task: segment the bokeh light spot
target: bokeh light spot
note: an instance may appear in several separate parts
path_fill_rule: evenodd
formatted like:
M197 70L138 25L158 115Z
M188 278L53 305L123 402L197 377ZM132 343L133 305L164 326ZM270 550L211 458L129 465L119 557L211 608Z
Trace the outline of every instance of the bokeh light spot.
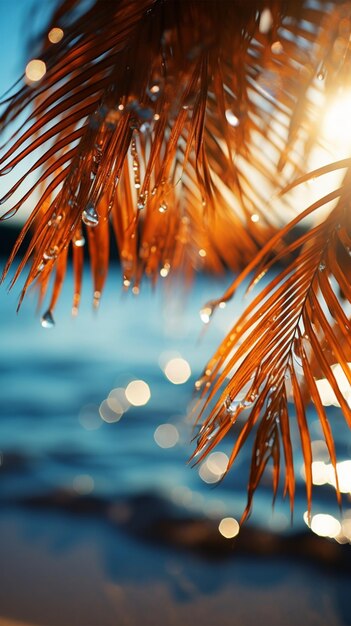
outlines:
M94 488L94 480L90 475L86 474L76 475L72 483L74 491L81 495L86 495L92 492Z
M125 412L129 409L130 405L126 397L125 389L121 387L112 389L108 396L106 400L108 405L114 412L123 414Z
M191 375L191 369L189 363L184 359L180 357L176 357L169 360L165 366L164 372L169 381L175 384L183 384L187 382Z
M325 537L335 538L340 534L341 530L341 525L339 521L331 515L327 514L317 514L312 517L310 527L312 531L316 534L320 536ZM308 520L304 515L305 522L308 524Z
M125 391L126 398L131 405L136 406L142 406L146 404L150 400L151 394L149 386L145 381L141 380L132 380L128 385Z
M227 517L222 519L218 527L220 534L224 537L228 539L233 538L238 535L240 530L240 526L238 522L235 518Z
M37 82L42 79L46 72L46 65L44 61L37 59L33 59L27 64L25 72L26 77L28 81L33 82Z
M95 430L101 427L102 424L99 413L99 406L92 404L88 404L83 406L80 410L79 415L79 421L83 428L87 430Z
M64 35L64 31L60 28L58 27L54 27L49 31L48 36L49 41L54 44L59 43L62 39Z
M103 420L108 423L112 423L117 422L122 418L123 412L119 411L114 411L109 405L106 399L100 404L99 411L100 415L102 419Z
M166 423L158 426L154 433L154 439L158 446L162 448L170 448L175 446L179 440L179 434L177 428L172 424Z

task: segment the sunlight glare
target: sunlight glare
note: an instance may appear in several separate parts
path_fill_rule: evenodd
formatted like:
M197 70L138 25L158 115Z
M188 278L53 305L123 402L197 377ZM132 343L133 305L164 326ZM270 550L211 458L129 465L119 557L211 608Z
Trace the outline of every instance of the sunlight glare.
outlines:
M345 144L345 142L351 143L351 118L350 114L351 106L351 93L347 93L342 96L335 99L328 108L325 115L323 123L323 128L326 139L335 143Z
M320 536L325 537L335 538L340 534L341 530L341 525L339 521L331 515L327 514L317 514L312 517L311 524L311 530L316 534Z

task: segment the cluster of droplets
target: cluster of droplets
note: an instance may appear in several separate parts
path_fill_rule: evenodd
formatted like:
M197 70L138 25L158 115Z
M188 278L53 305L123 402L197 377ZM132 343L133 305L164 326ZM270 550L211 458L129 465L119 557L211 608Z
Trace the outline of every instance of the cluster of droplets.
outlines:
M224 402L224 406L226 414L232 418L235 421L238 415L241 411L246 410L251 408L255 402L257 398L257 394L253 392L246 397L242 399L238 396L232 399L229 393Z
M57 213L53 213L51 217L51 218L48 222L48 226L57 229L59 229L62 225L64 217L64 212L56 214Z
M132 160L132 164L134 176L134 185L136 189L140 189L141 184L140 183L140 167L139 158L136 145L136 140L134 136L131 141L130 152L131 152Z
M57 258L59 249L58 246L52 246L47 249L43 254L43 256L39 264L38 265L37 270L38 272L42 272L49 261L53 261Z

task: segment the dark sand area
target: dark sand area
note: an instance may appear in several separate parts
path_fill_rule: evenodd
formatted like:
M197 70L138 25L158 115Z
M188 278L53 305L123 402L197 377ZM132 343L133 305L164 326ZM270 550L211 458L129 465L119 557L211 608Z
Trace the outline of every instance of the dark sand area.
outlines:
M350 594L351 570L348 566L349 547L308 535L292 536L284 538L245 528L236 540L216 540L216 521L168 519L162 522L146 512L147 524L142 521L142 509L133 507L140 517L139 524L131 517L131 525L122 519L125 503L114 508L115 519L97 514L87 515L54 507L10 507L2 511L0 518L1 553L0 608L0 626L193 626L198 623L204 626L249 626L257 624L273 626L339 626L351 624ZM163 538L157 539L163 526Z

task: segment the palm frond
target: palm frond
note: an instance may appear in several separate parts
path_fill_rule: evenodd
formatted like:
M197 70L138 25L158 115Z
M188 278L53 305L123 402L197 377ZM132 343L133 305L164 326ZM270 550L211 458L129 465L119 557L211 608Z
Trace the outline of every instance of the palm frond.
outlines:
M86 12L79 11L79 2L64 1L59 5L50 27L61 27L65 37L57 44L44 43L41 56L47 70L41 81L24 85L10 100L0 120L1 127L7 126L28 110L27 120L3 147L0 162L0 174L4 175L23 163L27 170L1 199L5 209L2 219L10 218L40 190L40 196L4 270L3 279L29 230L32 234L14 281L30 259L31 265L22 296L34 281L44 295L51 274L67 257L67 246L72 248L74 258L85 253L73 249L87 239L94 282L95 304L107 273L110 232L105 223L111 217L122 266L123 285L137 293L142 276L146 274L153 280L179 269L188 277L200 267L217 273L227 266L236 271L250 261L281 223L281 217L267 207L267 199L275 189L279 172L289 165L290 176L300 168L295 150L296 141L302 141L307 151L312 134L308 92L339 26L340 10L334 11L332 24L327 9L312 9L306 2L270 2L267 26L262 21L266 9L261 2L174 0L154 0L105 2L96 0ZM80 296L80 263L75 262L75 313ZM38 176L30 188L20 194L29 175ZM262 178L262 188L252 186L251 179L256 174ZM104 255L96 251L102 246Z
M351 226L349 213L350 189L350 177L348 173L342 188L311 206L281 232L282 248L277 250L278 235L266 246L251 264L249 270L255 269L250 286L257 283L272 266L286 258L289 262L279 267L276 274L246 308L209 363L197 386L206 400L199 419L203 419L195 453L200 460L230 432L234 432L235 442L228 464L229 469L249 437L254 437L248 493L248 502L244 518L250 513L253 495L269 462L273 464L273 497L278 491L282 451L285 465L284 493L289 495L291 510L294 504L295 476L290 430L293 419L297 422L305 468L307 499L310 511L312 492L312 454L306 407L312 401L320 422L332 463L336 473L336 456L332 431L323 403L323 395L318 384L318 379L325 379L333 392L347 422L351 427L351 410L339 378L335 373L335 365L339 366L351 387L351 341L348 305L351 301ZM338 197L337 205L324 220L310 229L289 245L285 245L283 236L298 222L329 201ZM250 271L244 270L221 301L229 299ZM339 296L339 289L343 293L344 302ZM340 502L340 493L337 486L337 495Z

